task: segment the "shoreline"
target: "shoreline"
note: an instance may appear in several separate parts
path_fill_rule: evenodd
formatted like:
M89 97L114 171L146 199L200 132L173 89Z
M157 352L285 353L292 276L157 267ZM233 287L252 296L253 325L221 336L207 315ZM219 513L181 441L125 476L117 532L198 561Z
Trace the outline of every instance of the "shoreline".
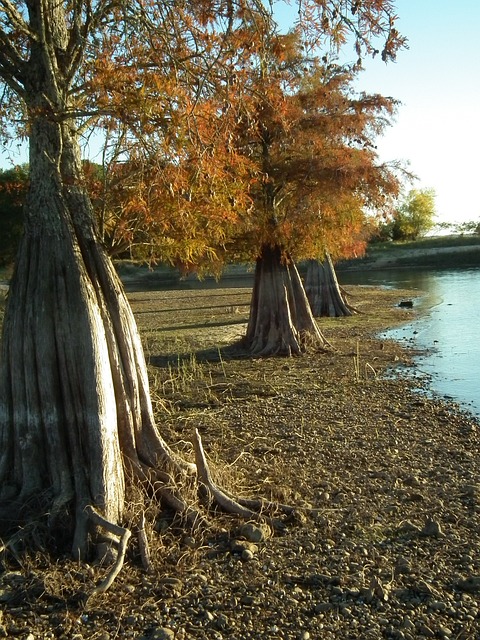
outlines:
M389 245L385 244L379 248L375 244L368 246L365 257L338 262L336 266L339 273L343 271L356 271L420 268L430 269L441 268L445 269L462 268L473 268L480 267L480 239L477 243L462 245L442 246L434 247L422 246L422 242L414 243L409 243L405 245L393 243Z
M443 238L429 238L408 243L384 243L380 245L370 244L365 256L337 262L334 267L337 273L401 269L418 268L433 269L476 268L480 267L480 238L472 236L461 237L453 236L448 246L429 246L430 243L440 242ZM117 261L116 266L126 290L156 290L169 289L177 287L181 289L228 286L234 288L241 286L243 282L253 282L253 265L227 265L219 281L212 276L206 276L201 282L196 275L192 274L182 278L177 269L161 264L153 268L125 261ZM0 269L0 290L8 291L9 279L5 277L12 267Z

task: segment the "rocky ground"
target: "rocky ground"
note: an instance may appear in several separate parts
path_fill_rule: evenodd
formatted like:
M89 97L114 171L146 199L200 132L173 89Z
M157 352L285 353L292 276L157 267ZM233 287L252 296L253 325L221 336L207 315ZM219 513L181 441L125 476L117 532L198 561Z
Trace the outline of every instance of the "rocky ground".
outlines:
M154 568L149 574L141 568L136 541L131 543L126 564L111 589L102 595L88 596L108 568L94 565L79 565L41 550L24 554L17 539L4 540L0 548L0 637L28 639L55 638L108 640L113 638L156 639L388 639L407 640L429 638L473 640L480 638L480 487L479 422L455 405L431 398L424 392L427 381L404 375L402 365L409 363L412 355L393 343L373 338L377 331L411 317L412 311L400 309L397 302L409 293L352 287L350 300L362 313L351 318L319 321L333 349L327 353L313 350L301 358L256 360L237 358L228 345L242 335L248 310L249 289L232 289L135 293L130 296L144 339L159 424L167 440L188 459L192 457L191 432L199 429L216 481L241 496L254 495L297 506L295 514L284 519L280 530L217 513L208 513L208 524L193 531L156 504L147 507L147 528Z

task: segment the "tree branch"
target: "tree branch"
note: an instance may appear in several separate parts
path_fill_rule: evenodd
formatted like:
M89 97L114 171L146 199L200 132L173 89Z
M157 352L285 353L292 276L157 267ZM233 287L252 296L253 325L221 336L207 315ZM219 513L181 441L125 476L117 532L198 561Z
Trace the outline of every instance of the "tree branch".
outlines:
M12 26L12 30L19 32L24 35L33 40L37 40L36 34L31 30L21 14L13 4L8 0L0 0L0 6L4 11Z
M4 30L0 30L0 77L16 92L23 96L23 89L22 84L26 63L18 50L14 45L8 33Z

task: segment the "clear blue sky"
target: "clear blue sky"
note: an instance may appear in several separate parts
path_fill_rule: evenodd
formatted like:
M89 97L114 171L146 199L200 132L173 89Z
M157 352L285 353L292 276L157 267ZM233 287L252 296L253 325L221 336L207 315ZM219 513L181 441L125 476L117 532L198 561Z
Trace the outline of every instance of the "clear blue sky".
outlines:
M418 188L433 188L436 193L436 207L439 221L457 222L480 219L480 202L477 185L480 181L480 0L396 0L399 30L409 39L409 49L399 52L396 63L384 64L379 58L365 61L366 69L359 78L359 89L394 97L402 102L396 121L377 143L382 161L398 159L409 162L410 169L420 178L414 186ZM292 20L297 12L293 6L282 11L282 17ZM26 157L25 153L12 156L15 163L24 162ZM9 166L6 154L0 154L0 167Z
M480 181L480 67L480 0L395 0L398 30L408 38L408 48L399 52L395 63L386 64L379 58L364 60L365 71L360 75L357 86L361 90L393 97L401 102L395 122L378 141L377 146L381 160L403 160L418 178L411 187L435 189L436 197L437 222L459 222L480 219L480 202L477 185ZM277 14L281 23L286 25L297 17L293 2L291 7L283 6ZM355 62L356 55L346 47L341 54L342 61Z
M480 220L480 200L478 194L480 179L480 0L396 0L399 31L409 39L409 49L398 54L396 63L386 65L378 59L365 62L366 71L360 76L359 85L362 89L394 97L402 102L395 123L377 143L381 159L400 159L409 161L411 170L420 178L414 186L418 188L433 188L436 193L436 208L439 221L459 222L469 220Z

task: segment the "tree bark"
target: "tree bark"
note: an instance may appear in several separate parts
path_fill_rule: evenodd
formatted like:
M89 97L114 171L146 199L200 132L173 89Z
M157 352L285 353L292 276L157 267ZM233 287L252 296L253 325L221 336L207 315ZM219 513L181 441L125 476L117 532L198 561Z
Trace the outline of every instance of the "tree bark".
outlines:
M27 199L24 231L11 284L4 321L0 373L0 503L20 516L27 507L49 515L52 524L61 517L62 528L71 527L74 555L84 557L87 552L90 525L86 508L90 504L112 523L121 522L124 509L126 484L136 477L152 483L167 480L169 472L182 469L156 428L150 399L146 365L135 321L118 276L97 238L90 203L83 186L79 149L66 123L60 124L47 116L37 115L33 119L30 142L30 189Z
M86 558L91 542L101 542L99 527L115 537L121 536L119 561L109 575L108 584L120 568L129 530L122 526L129 487L140 482L149 494L161 498L187 518L198 521L198 512L182 496L186 478L196 467L175 457L162 438L155 423L148 385L147 370L137 326L120 281L98 238L92 207L86 190L74 117L79 108L71 85L80 69L86 38L79 22L72 24L70 6L53 0L32 0L24 5L28 26L23 37L30 39L22 45L28 55L10 83L21 93L28 119L30 179L24 214L24 230L12 278L3 324L0 369L0 524L14 525L48 514L54 537L68 540L76 557ZM80 19L81 3L71 9ZM5 76L14 63L2 67ZM91 17L87 10L85 30Z
M310 310L304 289L295 264L288 256L282 255L281 247L264 245L256 264L255 276L248 324L244 344L251 354L257 356L286 355L297 355L303 352L308 344L315 344L324 348L327 343L317 326Z
M312 312L315 317L334 317L349 316L357 312L354 308L348 303L342 292L338 282L333 264L329 255L327 254L326 258L321 262L314 260L309 260L308 263L305 284L305 290Z

